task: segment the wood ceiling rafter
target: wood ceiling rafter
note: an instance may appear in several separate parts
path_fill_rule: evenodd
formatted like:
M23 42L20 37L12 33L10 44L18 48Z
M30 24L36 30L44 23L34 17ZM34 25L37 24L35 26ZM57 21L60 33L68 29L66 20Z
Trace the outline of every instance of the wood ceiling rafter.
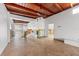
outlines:
M71 8L74 6L71 2L70 4Z
M50 10L44 6L38 3L33 3L36 5L40 7L40 8L45 10L49 12L54 14L56 12L54 12Z
M25 12L26 11L16 10L12 8L12 9L11 8L8 8L8 5L6 5L8 10L16 11L20 13L24 13L29 15L38 16L37 14L31 13L30 12ZM13 6L9 5L9 7L11 6L11 7L15 7L14 5Z
M30 18L36 19L36 17L29 16L25 14L18 13L10 11L11 14L17 15Z
M10 5L20 8L27 10L30 10L32 12L38 13L45 16L47 15L43 13L32 9L30 8L24 7L20 5L13 3L5 3L5 5ZM39 15L38 14L38 16L39 16Z
M79 5L79 3L73 4L75 3L70 3L71 8L77 5Z
M8 9L9 11L13 11L17 13L20 13L33 16L37 16L37 15L29 13L30 12L25 12L18 10Z
M61 7L63 6L61 6L57 3L55 3L56 7L61 11L65 10Z

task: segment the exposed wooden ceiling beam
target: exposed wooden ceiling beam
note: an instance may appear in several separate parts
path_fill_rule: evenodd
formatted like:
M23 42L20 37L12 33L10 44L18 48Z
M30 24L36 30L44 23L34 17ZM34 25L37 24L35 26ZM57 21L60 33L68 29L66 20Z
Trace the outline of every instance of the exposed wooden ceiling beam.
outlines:
M77 5L79 5L79 3L70 3L71 8Z
M33 3L36 5L40 7L40 8L45 10L51 13L56 13L50 10L44 6L38 3Z
M30 18L36 19L36 17L29 16L24 14L13 12L10 11L11 14L17 15Z
M15 24L16 23L30 23L27 21L17 20L13 20Z
M17 11L13 10L11 10L9 9L10 12L14 12L20 14L29 15L30 17L34 16L35 17L39 17L31 14L30 14Z
M8 10L13 11L15 11L19 13L22 13L35 16L39 16L36 14L32 13L20 10L21 9L15 9L14 6L6 5Z
M5 5L10 5L20 8L31 11L32 12L38 13L45 16L47 15L43 13L32 9L30 8L24 7L20 5L13 3L5 3Z
M63 11L64 9L57 3L55 3L56 7L60 10Z
M74 6L71 2L70 4L71 8Z

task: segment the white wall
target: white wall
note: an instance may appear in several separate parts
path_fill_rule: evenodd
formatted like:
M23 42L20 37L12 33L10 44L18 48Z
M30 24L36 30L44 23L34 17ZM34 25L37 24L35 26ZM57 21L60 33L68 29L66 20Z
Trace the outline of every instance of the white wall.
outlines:
M48 24L49 24L51 23L46 19L45 22L45 36L49 37L48 36ZM49 23L48 23L48 22L49 22Z
M77 7L72 8L57 14L47 18L46 20L46 24L54 23L55 25L54 33L55 37L55 38L62 39L66 39L70 40L79 41L79 13L75 14L73 14L73 11L74 9L79 7L79 6L75 6ZM78 9L78 11L79 11L79 10Z
M5 5L0 3L0 54L1 54L6 46L7 46L8 42L8 41L10 38L9 33L10 31L9 28L10 30L9 26L10 22L9 24L10 17L9 19L9 14L5 6Z

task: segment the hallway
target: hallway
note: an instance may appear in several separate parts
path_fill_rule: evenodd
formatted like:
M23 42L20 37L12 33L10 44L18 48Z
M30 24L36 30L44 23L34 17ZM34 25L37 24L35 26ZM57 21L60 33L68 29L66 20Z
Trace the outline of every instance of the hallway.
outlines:
M59 56L62 55L60 56L64 55L62 56L67 55L67 56L74 55L79 55L79 48L75 47L65 44L64 43L60 41L54 40L49 39L49 41L47 38L44 38L35 40L29 39L30 40L21 39L17 39L16 41L16 39L10 42L9 44L2 54L2 56Z

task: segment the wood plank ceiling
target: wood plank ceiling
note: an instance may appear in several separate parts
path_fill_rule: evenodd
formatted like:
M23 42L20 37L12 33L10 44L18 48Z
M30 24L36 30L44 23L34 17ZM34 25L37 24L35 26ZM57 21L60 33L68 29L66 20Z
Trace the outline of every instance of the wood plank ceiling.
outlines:
M63 11L67 9L75 6L79 4L77 3L72 3L74 4L68 3L5 3L5 5L10 13L13 14L14 14L27 17L35 19L36 18L41 17L46 18L50 16L58 13Z

